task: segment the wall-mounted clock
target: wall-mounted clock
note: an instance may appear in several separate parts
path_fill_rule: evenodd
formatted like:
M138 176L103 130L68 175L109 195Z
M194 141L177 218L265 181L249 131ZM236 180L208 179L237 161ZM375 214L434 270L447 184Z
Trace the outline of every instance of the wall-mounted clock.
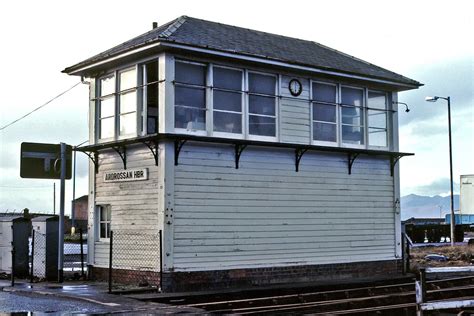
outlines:
M292 96L298 96L301 94L302 90L302 86L301 82L297 79L291 79L289 83L289 90Z

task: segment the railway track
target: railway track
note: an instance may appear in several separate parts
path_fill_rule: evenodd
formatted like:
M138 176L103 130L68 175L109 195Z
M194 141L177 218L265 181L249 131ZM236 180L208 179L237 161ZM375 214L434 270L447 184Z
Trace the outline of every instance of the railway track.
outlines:
M243 315L264 314L305 314L309 313L317 315L344 315L348 314L355 315L379 314L388 315L414 315L416 310L414 281L405 283L323 291L303 292L295 294L268 296L230 300L204 301L191 304L184 301L176 303L202 309L211 313L222 314L238 314ZM463 277L440 280L428 281L428 300L457 299L461 297L474 298L474 277Z

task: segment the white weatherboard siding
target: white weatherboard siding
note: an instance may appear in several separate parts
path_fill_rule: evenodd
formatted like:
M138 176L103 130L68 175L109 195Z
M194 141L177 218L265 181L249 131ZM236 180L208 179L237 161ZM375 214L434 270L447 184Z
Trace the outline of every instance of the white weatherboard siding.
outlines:
M309 144L311 132L310 127L310 119L309 92L309 83L308 79L285 76L281 76L281 86L280 90L283 97L280 100L280 136L281 142L292 143L298 143ZM297 79L302 83L302 91L298 98L291 95L288 88L290 80Z
M127 169L148 168L148 180L141 181L121 182L104 182L104 172L115 171L123 171L123 164L121 159L117 153L113 150L101 151L99 157L99 172L96 176L96 192L95 201L96 205L111 205L111 230L125 230L133 232L157 234L160 229L163 225L162 220L162 216L159 216L158 207L158 168L155 164L155 161L149 149L143 145L127 147ZM108 266L109 256L109 243L96 240L94 254L94 264L97 266ZM156 262L157 267L159 262L156 256L156 251L151 251L149 256L142 253L133 255L133 249L128 250L131 258L138 256L145 258L153 258ZM144 258L144 264L149 265L154 263L147 262ZM115 245L119 244L114 241Z
M253 267L335 263L395 259L395 231L393 199L394 189L388 159L361 156L354 163L351 176L348 174L347 155L339 154L308 152L302 158L299 172L295 172L294 151L290 149L258 148L249 146L242 154L239 169L235 169L233 146L185 143L179 157L179 165L175 167L175 194L173 263L175 271L191 271Z

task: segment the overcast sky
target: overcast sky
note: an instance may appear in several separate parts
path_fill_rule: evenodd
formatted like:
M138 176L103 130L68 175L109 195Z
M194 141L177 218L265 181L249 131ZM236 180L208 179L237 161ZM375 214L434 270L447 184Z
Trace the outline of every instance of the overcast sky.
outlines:
M472 1L265 1L90 1L46 1L9 1L4 3L0 12L0 28L2 32L2 59L0 125L4 125L42 104L79 81L78 77L69 77L59 71L78 62L149 30L153 21L163 24L181 15L185 15L318 42L422 82L426 85L418 90L400 93L399 101L409 103L411 112L400 111L400 151L414 152L416 156L403 158L401 162L402 196L413 193L426 195L447 194L449 190L449 165L446 103L441 100L436 103L426 103L423 98L428 95L452 96L454 175L457 184L460 174L474 174L474 63ZM23 141L53 143L64 142L75 145L87 139L88 86L80 85L62 97L25 119L0 132L0 211L28 208L34 211L52 211L53 180L21 179L19 175L20 145ZM79 152L76 197L87 194L87 158ZM68 180L66 201L70 201L72 182Z

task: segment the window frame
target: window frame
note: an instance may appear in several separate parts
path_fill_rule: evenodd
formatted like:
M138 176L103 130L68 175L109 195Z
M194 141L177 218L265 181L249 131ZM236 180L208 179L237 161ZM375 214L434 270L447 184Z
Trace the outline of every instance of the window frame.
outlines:
M118 69L116 71L116 131L116 135L115 139L119 140L126 139L137 136L141 134L141 118L139 114L141 113L140 94L139 92L141 84L141 77L140 70L137 63L135 65ZM130 113L135 113L135 120L136 124L134 133L120 135L120 127L121 119L122 115L132 114ZM120 101L121 94L122 95L133 92L133 90L136 94L135 99L135 111L122 113L120 111L121 104ZM135 87L129 88L124 90L120 90L120 74L124 72L132 70L134 68L136 77L136 83Z
M343 84L339 84L339 105L340 111L339 109L340 121L339 127L340 137L340 143L339 147L346 148L357 148L364 149L368 148L367 127L367 105L366 94L367 88L354 85ZM362 135L363 137L363 144L344 143L343 138L342 129L343 125L348 126L357 126L362 127L363 131ZM363 125L359 125L345 124L342 123L342 107L352 107L361 109L361 115L360 115L363 120ZM342 89L344 88L356 89L362 91L362 105L358 106L344 105L342 102Z
M117 82L116 73L114 70L113 72L109 72L101 76L96 78L96 93L95 108L96 112L95 119L96 124L95 133L95 137L97 142L106 142L110 141L115 140L116 132L116 123L117 105L116 92ZM101 130L102 126L101 122L103 118L101 116L101 102L105 99L113 98L113 106L114 112L113 116L109 116L106 118L113 118L113 133L112 137L102 138L101 135ZM114 77L114 92L106 95L102 96L102 80L109 77Z
M158 57L145 60L137 64L140 73L138 75L140 80L139 82L139 88L138 99L141 119L140 117L137 123L141 125L141 129L139 132L137 127L137 133L143 136L147 135L151 135L148 130L148 108L147 103L148 88L155 83L145 83L147 74L146 69L146 65L153 62L157 62L157 82L156 80L157 90L157 112L156 129L156 133L160 132L159 131L160 109L160 84L163 82L160 78L160 61Z
M175 58L173 64L174 69L173 74L174 74L173 83L173 117L174 119L172 123L174 131L178 133L194 135L201 136L207 136L209 128L209 94L210 96L209 89L210 89L209 82L209 73L210 63L192 61L183 59ZM205 76L205 85L201 87L204 91L205 98L204 102L205 106L204 110L204 116L205 120L204 125L205 126L204 130L191 129L181 128L176 127L176 106L180 107L193 108L187 106L179 105L176 104L176 87L181 85L182 86L191 86L198 87L198 85L187 84L181 83L176 82L176 63L185 63L204 67Z
M226 138L243 139L246 137L247 133L246 118L245 83L245 69L233 67L226 66L218 64L209 64L209 68L211 69L209 79L210 77L209 84L212 88L212 92L210 98L209 97L210 127L211 135L213 136ZM214 131L214 112L229 113L238 114L238 112L229 111L223 110L214 110L214 91L234 91L234 90L219 88L214 87L214 69L216 68L227 69L241 72L241 91L235 90L236 94L238 91L241 95L241 133L230 133L226 132Z
M340 100L339 85L338 83L328 82L317 80L310 79L310 98L309 102L310 110L310 138L311 144L324 146L335 147L340 147L341 139L341 128L340 105ZM336 98L334 105L336 108L336 123L335 121L336 128L336 141L334 142L318 140L314 140L314 132L313 123L318 122L331 124L323 121L315 121L313 111L313 103L329 104L333 104L327 102L314 100L313 83L327 85L335 86Z
M101 205L96 205L96 217L95 215L96 228L95 233L96 231L96 236L95 240L99 242L109 242L110 240L110 235L105 237L101 237L101 225L104 224L106 225L105 231L107 235L107 231L111 232L112 214L112 209L110 204L103 204ZM110 214L110 220L102 220L101 215L101 213L102 209L106 209ZM107 226L109 227L109 230L107 230Z
M246 69L245 79L246 109L246 132L247 130L246 137L248 140L267 141L272 141L277 142L279 138L279 128L280 126L279 121L280 117L279 112L279 93L281 84L280 75L268 72L257 71L253 70ZM275 136L267 136L250 134L250 116L273 117L269 115L251 114L249 110L250 104L250 95L254 94L255 95L266 96L270 97L271 96L263 94L255 93L251 93L249 90L249 75L251 73L263 75L271 76L275 77L275 95L271 97L274 97L275 101Z
M392 133L391 132L392 128L390 124L392 112L392 109L390 105L390 94L386 91L366 88L367 110L367 148L371 149L382 150L389 150L391 145L391 141L390 143ZM385 112L386 116L386 146L382 146L370 145L369 126L369 114L368 114L370 110L380 111L381 112ZM385 110L378 109L374 108L370 108L369 103L369 96L368 98L370 92L378 93L380 94L384 94L386 103L385 104Z

